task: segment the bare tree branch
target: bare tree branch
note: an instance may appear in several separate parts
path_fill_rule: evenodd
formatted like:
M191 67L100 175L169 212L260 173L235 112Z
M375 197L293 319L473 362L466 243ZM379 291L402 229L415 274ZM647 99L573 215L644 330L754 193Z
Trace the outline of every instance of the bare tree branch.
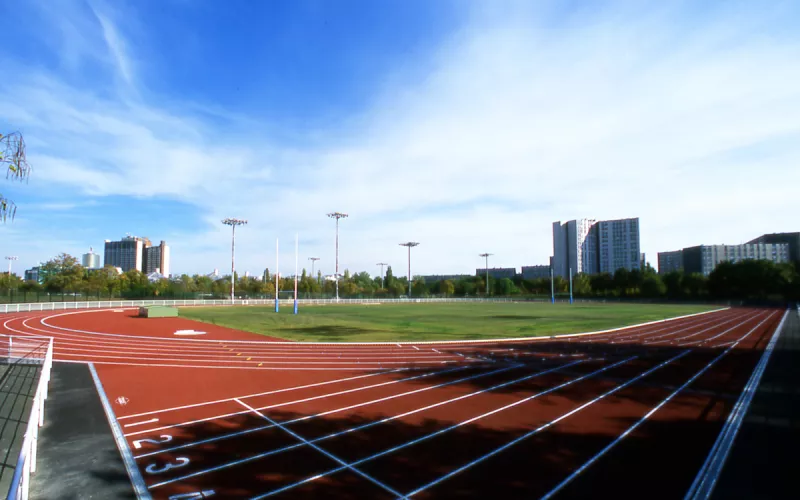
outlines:
M14 132L7 135L0 134L0 167L6 167L7 171L6 175L6 179L23 181L27 181L31 173L32 169L27 160L24 138L20 132ZM16 204L11 200L7 198L0 193L0 218L4 223L9 216L13 221L16 213Z

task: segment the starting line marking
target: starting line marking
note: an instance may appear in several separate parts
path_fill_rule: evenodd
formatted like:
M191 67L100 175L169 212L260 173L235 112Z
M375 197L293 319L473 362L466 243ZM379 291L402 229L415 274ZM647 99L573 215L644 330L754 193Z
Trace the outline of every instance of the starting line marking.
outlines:
M133 423L123 425L123 427L129 427L141 425L149 423L157 422L160 419L156 418L154 418L149 420Z
M174 335L183 336L201 335L205 335L206 333L207 332L193 330L189 329L191 330L178 330L174 332Z

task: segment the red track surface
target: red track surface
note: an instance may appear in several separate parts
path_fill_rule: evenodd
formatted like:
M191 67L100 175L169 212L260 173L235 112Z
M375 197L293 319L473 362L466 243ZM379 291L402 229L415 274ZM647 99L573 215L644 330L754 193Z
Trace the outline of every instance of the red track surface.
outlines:
M195 498L327 497L344 498L533 498L551 494L559 498L587 497L678 498L684 496L784 312L770 309L735 309L588 336L508 342L398 345L333 345L267 342L264 337L176 318L142 320L134 317L135 311L91 311L5 316L1 318L10 334L54 336L56 361L93 362L147 489L155 499L202 491ZM173 333L184 328L205 331L201 337L176 337Z

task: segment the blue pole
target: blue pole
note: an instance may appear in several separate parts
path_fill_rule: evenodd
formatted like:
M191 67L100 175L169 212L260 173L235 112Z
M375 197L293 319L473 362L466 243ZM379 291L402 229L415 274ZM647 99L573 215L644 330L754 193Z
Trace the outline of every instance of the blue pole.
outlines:
M555 303L554 294L554 277L553 270L552 267L550 271L551 277L551 303L553 304Z
M279 241L276 237L276 261L275 284L275 312L278 313L279 311L279 288L280 284L279 279Z
M570 282L569 280L570 296L570 304L573 304L573 277L571 268L570 268L569 272L569 276Z

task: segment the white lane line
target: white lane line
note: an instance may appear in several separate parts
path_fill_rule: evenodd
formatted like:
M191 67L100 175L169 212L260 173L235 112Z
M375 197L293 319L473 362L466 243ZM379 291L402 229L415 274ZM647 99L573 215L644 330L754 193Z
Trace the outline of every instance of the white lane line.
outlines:
M538 427L482 456L407 494L406 497L411 497L456 475L494 456L528 438L545 430L563 420L577 413L603 399L617 392L646 377L661 368L673 362L690 353L692 350L686 350L627 381L621 384L551 421Z
M782 319L771 338L748 382L737 401L705 462L701 468L686 495L684 500L691 500L708 499L713 492L722 469L726 462L731 448L762 377L777 342L780 336L789 313L787 308Z
M478 374L448 382L443 383L385 397L351 405L293 419L283 422L283 425L287 425L349 410L402 397L427 391L471 380L501 373L521 366L523 365L517 365ZM134 458L138 459L162 453L174 451L231 438L267 429L272 426L261 426L218 436L199 441L195 441L181 445L154 451L135 456ZM432 375L427 373L425 376Z
M668 340L656 340L667 337L671 337L686 330L680 330L666 334L648 338L643 341L641 345L648 345L663 344L686 339L691 338L723 325L739 321L746 316L745 322L751 320L762 314L762 312L757 312L757 313L739 316L734 317L725 321L720 322L716 322L710 326L694 333L681 337L666 339Z
M271 365L291 366L300 365L367 365L379 367L387 365L404 365L415 364L420 365L424 364L431 365L462 362L457 356L448 356L436 359L430 358L411 358L399 361L382 360L378 357L376 361L357 359L346 361L330 360L323 358L316 358L320 361L282 361L251 359L253 360L239 359L246 356L233 356L223 359L183 359L164 357L166 358L154 358L142 356L122 356L91 354L80 354L58 353L54 347L54 356L65 357L80 357L86 359L90 358L132 360L138 361L153 361L158 362L162 361L206 363L221 363L233 363L243 365L256 365L260 362ZM291 358L281 357L285 360Z
M207 365L197 365L186 363L182 364L172 363L149 363L127 362L94 361L82 360L72 360L60 358L54 358L54 362L81 364L108 365L131 366L162 367L190 368L203 369L259 370L284 371L328 371L341 372L364 371L373 372L380 368L373 366L359 366L356 364L331 367L313 367L305 366L301 367L281 366L259 366L255 365L241 366ZM434 365L439 366L443 364L451 364L454 362L441 362ZM411 367L408 369L423 369L422 367ZM425 369L432 368L434 366L427 366Z
M270 424L282 430L301 442L317 451L363 478L382 488L397 497L404 497L400 493L390 487L382 482L365 473L359 469L341 459L337 456L327 451L315 444L310 442L295 432L274 421L263 413L237 399L235 401L262 418Z
M361 464L392 453L427 440L443 433L469 424L478 420L516 406L529 401L580 381L589 378L637 358L637 356L633 356L590 373L563 383L509 404L477 416L415 439L394 447L356 461L350 464L356 466ZM278 494L326 476L336 473L344 469L340 467L316 475L269 492L265 494L254 497L251 500L264 498Z
M420 408L348 429L316 438L311 442L317 442L373 427L383 423L399 419L414 414L495 390L504 387L518 383L572 366L584 361L576 361L509 381L477 391L439 402ZM152 485L150 489L194 477L244 464L299 447L300 443L282 448L272 450L200 471Z
M154 418L146 421L136 422L137 423L124 424L123 427L128 428L126 427L131 427L159 421L159 419L158 418Z
M223 351L219 349L209 353L183 354L179 348L174 352L165 352L164 348L147 349L135 348L110 348L102 349L82 347L65 347L63 342L58 342L54 347L55 352L67 356L79 356L83 353L94 353L117 354L121 356L105 356L110 357L152 359L143 356L154 356L169 357L173 359L186 358L185 361L205 361L201 358L219 358L212 361L221 362L238 358L245 356L250 357L255 361L284 360L323 360L330 359L360 361L369 360L387 361L408 360L439 360L452 359L456 356L450 354L434 355L426 353L417 354L411 353L407 354L378 353L370 355L337 355L337 353L322 353L316 354L312 352L298 353L287 353L283 355L266 355L246 351L234 352ZM156 353L142 352L146 350L154 350ZM76 352L74 354L66 351Z
M89 368L97 391L109 423L117 446L123 459L124 464L135 493L138 499L143 500L152 498L148 491L144 480L139 471L127 442L123 436L122 431L93 364L89 364Z
M578 339L580 343L603 342L616 343L627 342L634 339L672 329L678 326L688 328L695 327L713 321L717 321L717 319L708 320L704 318L689 318L682 321L673 322L673 324L656 324L643 328L638 329L631 332L612 332L611 334L594 336L587 339ZM655 330L650 328L655 326Z
M723 316L723 318L715 317L709 320L701 317L699 321L691 320L676 326L682 326L684 327L676 330L675 325L671 325L651 331L627 335L617 335L607 337L614 340L609 343L615 344L622 343L629 343L633 340L646 339L655 339L675 335L675 334L710 324L724 324L724 322L720 323L720 320L730 316L730 321L735 320L747 315L747 313L736 313ZM653 335L665 331L668 333L661 335ZM594 340L603 340L601 339L591 339Z
M171 411L180 410L197 407L232 401L236 398L245 399L253 397L270 395L315 387L319 387L332 384L355 380L393 373L407 371L404 369L394 369L396 370L385 371L325 381L279 389L237 396L233 397L173 407L134 414L119 417L120 420L150 415Z
M348 394L365 390L401 383L410 379L408 378L383 382L366 386L362 386L345 390L308 397L264 406L257 409L262 410L267 410L294 404L323 399L344 394ZM223 414L171 425L148 429L144 431L140 431L126 434L126 437L167 429L180 427L184 427L195 424L238 415L248 413L245 411L240 411L231 413Z
M718 309L647 322L633 325L591 332L558 335L547 337L528 337L446 341L411 341L400 344L432 345L477 344L519 342L529 342L603 334L645 327L651 325L722 312L731 309L728 307ZM46 316L40 320L42 324L50 328L84 334L127 338L133 341L145 339L150 339L162 341L166 340L176 342L220 342L219 340L201 339L181 339L105 333L59 327L52 325L46 321L57 317L81 314L104 312L108 313L109 309L98 309L96 310L82 310ZM302 345L369 346L394 344L394 342L306 342ZM225 340L225 342L233 344L289 345L297 346L299 342L279 341L247 340Z
M610 443L542 497L542 500L550 499L560 491L614 447L654 414L675 396L686 388L716 363L731 351L740 342L757 330L763 323L769 319L769 317L763 320L742 337L734 344L729 347L712 360L652 409Z
M730 329L719 334L703 339L698 340L691 342L685 342L680 345L692 345L703 344L716 339L729 332ZM768 318L773 316L775 314L768 314ZM762 315L759 314L756 318L750 318L753 319L757 319L757 317Z

